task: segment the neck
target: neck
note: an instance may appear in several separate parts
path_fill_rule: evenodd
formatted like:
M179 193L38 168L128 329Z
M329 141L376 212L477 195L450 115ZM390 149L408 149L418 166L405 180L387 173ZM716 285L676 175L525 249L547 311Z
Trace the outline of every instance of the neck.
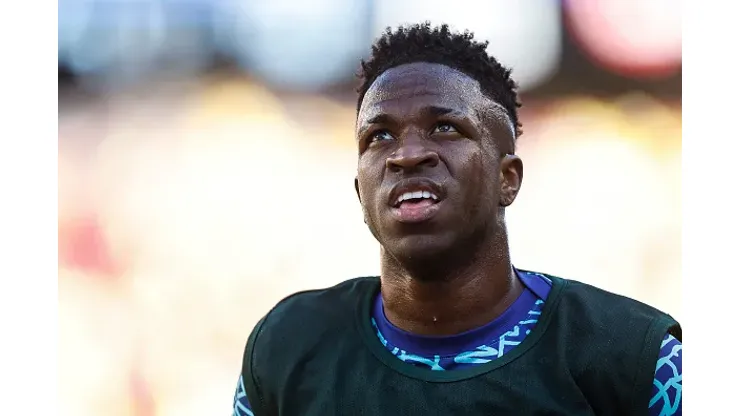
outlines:
M434 263L424 270L405 266L387 253L382 252L381 273L381 293L383 297L385 315L389 321L402 330L421 335L441 336L461 333L484 325L497 317L507 309L522 292L523 287L513 270L508 252L508 243L504 242L483 245L461 264L459 252L451 256L459 260L454 263L447 262L448 267L440 268L449 256L438 256Z

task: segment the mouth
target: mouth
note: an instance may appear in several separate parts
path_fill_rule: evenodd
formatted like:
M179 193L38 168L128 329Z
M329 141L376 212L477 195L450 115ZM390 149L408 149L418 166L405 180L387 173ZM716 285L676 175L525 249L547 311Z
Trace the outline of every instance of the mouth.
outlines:
M398 196L395 203L393 205L394 208L398 208L403 205L409 204L410 205L416 205L426 203L438 203L440 199L436 194L430 191L423 190L416 190L414 191L408 191Z
M393 215L397 221L405 223L417 223L426 221L432 218L439 209L440 205L444 198L443 189L438 185L432 181L424 179L410 179L398 183L393 189L390 194L389 203Z

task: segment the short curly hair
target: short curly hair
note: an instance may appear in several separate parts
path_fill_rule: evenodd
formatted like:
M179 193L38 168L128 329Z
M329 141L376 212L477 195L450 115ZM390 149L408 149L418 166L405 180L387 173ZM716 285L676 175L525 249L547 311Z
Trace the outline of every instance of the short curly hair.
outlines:
M406 26L402 26L393 31L389 26L384 33L372 46L372 55L367 61L363 60L358 77L362 80L358 90L357 112L359 112L363 98L372 84L382 73L391 68L406 64L420 62L438 63L460 71L478 81L484 94L500 104L505 108L516 128L516 139L522 134L522 126L519 120L518 110L521 106L515 81L511 77L511 70L500 64L495 58L488 55L486 51L489 42L476 42L472 32L466 31L460 33L452 32L446 24L434 27L428 22Z

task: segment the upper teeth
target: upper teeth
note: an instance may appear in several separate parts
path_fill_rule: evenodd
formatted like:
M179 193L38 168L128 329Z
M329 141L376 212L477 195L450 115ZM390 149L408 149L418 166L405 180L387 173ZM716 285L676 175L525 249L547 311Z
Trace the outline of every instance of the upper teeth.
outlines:
M399 196L396 202L400 203L407 200L414 199L418 199L423 198L428 199L430 198L436 201L440 198L431 192L425 191L416 191L414 192L406 192Z

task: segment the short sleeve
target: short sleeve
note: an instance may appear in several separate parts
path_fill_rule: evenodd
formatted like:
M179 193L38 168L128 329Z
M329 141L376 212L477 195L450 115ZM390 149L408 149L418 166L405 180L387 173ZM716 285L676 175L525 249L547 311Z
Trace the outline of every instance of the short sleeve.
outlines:
M662 341L658 360L657 361L651 397L649 404L649 415L654 416L680 416L682 413L682 343L677 339L668 333Z

